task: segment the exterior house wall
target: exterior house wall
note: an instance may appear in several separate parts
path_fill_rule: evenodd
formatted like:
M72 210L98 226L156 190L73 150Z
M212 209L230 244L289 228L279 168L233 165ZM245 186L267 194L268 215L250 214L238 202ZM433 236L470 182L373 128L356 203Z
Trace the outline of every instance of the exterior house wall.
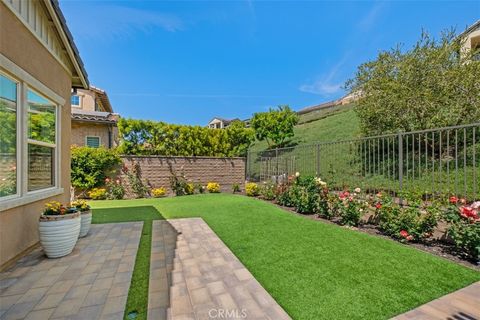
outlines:
M76 107L77 106L73 106L71 107L76 108L88 111L95 111L95 97L96 99L95 93L89 90L79 89L77 89L77 93L76 93L80 98L80 106Z
M34 202L8 209L0 212L0 269L5 266L23 252L38 243L39 239L38 232L38 220L45 202L55 200L67 202L69 198L70 178L70 113L71 74L15 15L4 3L0 1L0 53L15 64L55 93L65 99L65 105L58 107L60 122L60 133L61 137L60 144L61 156L59 160L60 168L59 185L63 190L60 194Z
M171 194L170 183L170 178L173 172L178 175L184 174L188 181L196 184L200 184L204 186L209 182L215 182L219 183L223 192L231 192L233 184L243 185L245 181L245 158L226 158L204 157L189 157L139 156L124 156L122 159L125 166L130 170L133 168L134 163L138 163L140 166L141 177L144 182L149 184L152 188L165 187ZM127 182L127 196L133 197ZM123 181L128 181L128 179L122 172L121 177Z
M86 136L96 136L100 137L100 145L108 148L109 136L109 130L112 130L112 147L116 147L118 140L118 127L107 124L80 122L72 121L72 131L71 135L72 139L72 145L82 146L86 146Z

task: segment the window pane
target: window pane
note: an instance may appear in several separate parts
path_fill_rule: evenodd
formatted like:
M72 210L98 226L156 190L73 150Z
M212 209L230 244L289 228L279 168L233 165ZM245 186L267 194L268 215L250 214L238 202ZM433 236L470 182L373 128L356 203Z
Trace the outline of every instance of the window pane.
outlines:
M0 197L17 194L16 185L17 181L16 166L16 122L17 84L9 79L0 74Z
M54 165L55 163L54 148L46 147L37 145L29 144L28 147L28 191L32 191L45 188L51 187L55 185Z
M87 146L89 147L98 148L100 145L99 137L88 137L86 138Z
M71 105L74 106L79 106L80 102L79 104L79 100L80 100L78 95L75 95L71 96Z
M46 99L32 91L28 89L28 122L28 131L29 139L55 144L55 117L56 109L54 103Z

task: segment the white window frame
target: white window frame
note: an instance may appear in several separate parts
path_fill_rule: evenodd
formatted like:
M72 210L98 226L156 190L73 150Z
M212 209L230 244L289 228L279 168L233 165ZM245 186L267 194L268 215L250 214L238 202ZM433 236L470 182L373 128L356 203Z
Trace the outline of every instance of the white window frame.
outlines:
M71 103L71 106L77 108L81 108L82 98L80 95L76 94L72 94L72 98L74 96L78 97L79 104L77 105Z
M90 138L98 138L99 143L98 148L102 145L101 142L101 137L99 136L98 136L89 135L85 136L85 146L89 147L87 143L89 137Z
M17 194L0 198L0 212L12 208L24 205L64 193L61 182L61 147L62 141L61 126L61 118L62 106L65 106L66 100L47 87L27 72L16 65L11 61L0 53L0 73L10 79L17 83L17 126L16 130L17 142L17 165ZM27 94L29 89L54 103L56 110L55 136L54 167L54 176L55 182L54 186L33 191L28 191L28 105Z

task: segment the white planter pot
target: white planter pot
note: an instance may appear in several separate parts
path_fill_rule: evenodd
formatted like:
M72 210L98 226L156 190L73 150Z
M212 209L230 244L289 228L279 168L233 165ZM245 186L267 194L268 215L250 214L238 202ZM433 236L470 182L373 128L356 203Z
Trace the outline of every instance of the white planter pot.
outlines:
M91 210L87 210L89 211L81 212L81 226L79 236L80 238L86 236L90 228L92 219L92 214Z
M79 211L78 213L54 216L49 216L43 215L40 217L39 226L40 242L46 254L49 258L57 258L65 256L71 253L77 241L80 231L81 219Z

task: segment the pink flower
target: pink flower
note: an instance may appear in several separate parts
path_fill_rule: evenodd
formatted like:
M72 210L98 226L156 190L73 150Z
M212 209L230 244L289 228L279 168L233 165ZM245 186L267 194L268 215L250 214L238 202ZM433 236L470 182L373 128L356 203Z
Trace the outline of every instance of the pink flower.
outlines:
M401 230L399 234L400 234L401 237L406 238L409 236L408 232L405 230Z
M120 184L121 180L120 182L120 179L116 179L115 183L116 181L116 184Z
M407 242L408 241L412 241L413 240L413 236L409 235L406 237Z
M110 182L110 178L106 177L108 178L105 178L105 182L108 183Z

